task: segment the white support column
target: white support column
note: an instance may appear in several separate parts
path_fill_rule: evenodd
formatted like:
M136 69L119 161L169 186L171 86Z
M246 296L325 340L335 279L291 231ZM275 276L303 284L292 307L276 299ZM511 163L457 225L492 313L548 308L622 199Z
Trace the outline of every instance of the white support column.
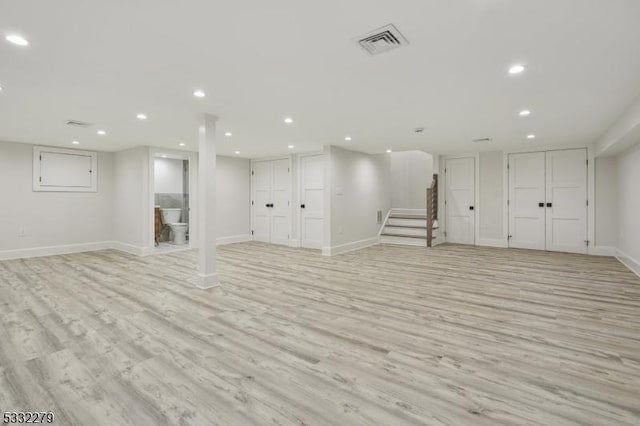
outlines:
M203 114L199 130L198 192L198 224L199 248L198 287L205 289L219 286L216 268L216 153L215 145L216 135L216 124L218 117L208 114Z

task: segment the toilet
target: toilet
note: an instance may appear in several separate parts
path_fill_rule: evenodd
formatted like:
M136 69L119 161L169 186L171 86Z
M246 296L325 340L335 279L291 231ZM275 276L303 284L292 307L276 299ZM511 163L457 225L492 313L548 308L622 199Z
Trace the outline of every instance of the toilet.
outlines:
M170 227L173 238L172 240L173 244L182 245L186 244L186 234L188 230L188 223L183 223L179 222L181 217L182 209L178 208L161 208L162 219L164 224L166 224Z

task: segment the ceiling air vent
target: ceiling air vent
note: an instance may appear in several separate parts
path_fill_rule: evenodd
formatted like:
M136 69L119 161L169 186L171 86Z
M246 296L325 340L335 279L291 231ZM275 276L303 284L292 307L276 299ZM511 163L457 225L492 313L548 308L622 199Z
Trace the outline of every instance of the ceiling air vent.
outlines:
M93 123L81 122L82 121L72 120L67 120L66 123L67 125L75 127L80 127L84 128L93 126Z
M366 52L372 56L398 48L410 44L407 40L397 29L394 25L390 24L370 32L358 38L357 42Z
M487 142L491 142L493 139L489 137L485 137L487 138L481 138L472 140L472 142L477 143Z

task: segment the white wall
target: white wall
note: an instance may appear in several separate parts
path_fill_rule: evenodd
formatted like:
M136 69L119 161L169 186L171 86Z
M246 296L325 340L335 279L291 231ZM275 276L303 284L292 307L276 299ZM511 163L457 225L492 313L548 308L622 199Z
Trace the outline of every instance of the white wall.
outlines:
M606 251L602 254L613 254L617 245L618 233L618 182L616 157L600 157L595 159L595 245L597 249Z
M114 164L114 178L113 205L110 211L114 218L113 227L113 240L119 244L119 248L141 255L149 254L152 249L151 221L152 223L149 177L149 165L150 153L148 147L138 147L115 153Z
M328 247L322 250L324 254L334 254L368 245L372 243L378 236L381 224L377 224L377 211L381 210L384 217L391 207L390 174L390 160L388 155L373 155L347 150L334 146L326 147L328 171L326 178L326 189L325 198L328 202L327 208L330 213L330 220L324 222L328 228L325 234L325 243Z
M640 145L638 145L630 151L621 155L617 158L618 198L618 251L620 255L632 260L638 269L640 266ZM636 271L640 273L640 268Z
M154 158L154 193L175 194L183 194L183 160L166 158Z
M37 255L39 251L30 249L46 247L95 244L111 240L112 221L111 200L113 192L113 153L98 153L98 193L44 192L32 192L33 145L29 144L0 142L0 192L2 199L0 211L0 259L4 258ZM24 236L19 236L19 229L24 229ZM67 247L66 251L74 251L74 247Z
M483 152L479 154L479 200L478 198L479 207L478 211L479 233L480 243L484 240L503 240L504 210L505 197L504 190L504 160L502 151L495 151L491 152Z
M433 176L433 156L421 151L406 151L402 152L394 152L389 154L390 160L391 192L391 204L393 208L414 209L426 210L426 190L431 183Z
M246 235L250 235L251 217L251 197L250 160L246 159L221 156L217 156L216 188L217 192L216 208L217 214L217 238Z
M250 160L246 159L222 156L216 156L216 163L217 168L216 173L216 229L218 244L225 243L250 240L251 220L251 175ZM197 212L198 159L197 153L190 153L190 209L191 213L190 232L190 244L194 247L198 247L197 232L198 221Z

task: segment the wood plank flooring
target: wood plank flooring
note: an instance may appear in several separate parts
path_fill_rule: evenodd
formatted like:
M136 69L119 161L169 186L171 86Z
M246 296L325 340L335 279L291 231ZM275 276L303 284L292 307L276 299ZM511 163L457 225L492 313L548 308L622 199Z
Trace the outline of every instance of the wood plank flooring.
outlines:
M567 254L443 245L433 249L381 245L331 258L320 256L317 252L245 242L218 248L222 287L203 291L195 287L196 250L140 258L109 251L0 262L0 411L54 411L57 424L100 425L211 425L289 424L308 425L578 425L640 425L640 279L614 259Z

